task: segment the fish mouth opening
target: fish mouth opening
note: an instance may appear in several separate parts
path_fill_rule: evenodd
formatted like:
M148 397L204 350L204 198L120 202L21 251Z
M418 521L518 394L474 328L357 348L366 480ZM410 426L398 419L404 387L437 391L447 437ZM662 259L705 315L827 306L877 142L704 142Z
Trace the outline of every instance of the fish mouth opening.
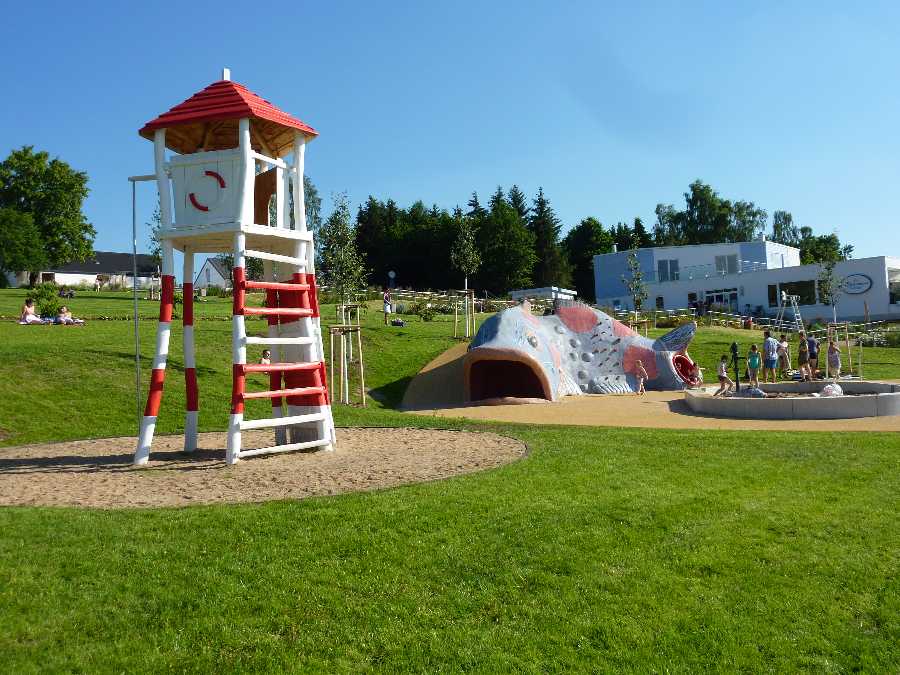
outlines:
M465 362L465 381L466 397L469 402L508 399L525 401L530 400L553 400L549 382L539 363L528 355L512 350L488 348L481 347L473 350L467 354Z
M672 356L673 370L684 383L689 384L695 384L695 379L691 376L695 365L691 358L686 353L682 352Z

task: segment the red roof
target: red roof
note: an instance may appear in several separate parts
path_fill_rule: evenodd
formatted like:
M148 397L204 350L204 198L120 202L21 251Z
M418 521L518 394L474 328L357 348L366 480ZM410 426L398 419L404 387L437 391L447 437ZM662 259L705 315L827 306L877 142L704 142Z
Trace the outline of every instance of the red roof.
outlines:
M294 129L312 138L318 135L317 131L302 121L286 113L240 84L229 80L222 80L212 84L143 126L138 134L152 140L154 130L167 128L166 144L170 149L183 154L206 150L224 149L237 147L237 120L250 117L252 143L255 149L281 156L289 153L292 148Z

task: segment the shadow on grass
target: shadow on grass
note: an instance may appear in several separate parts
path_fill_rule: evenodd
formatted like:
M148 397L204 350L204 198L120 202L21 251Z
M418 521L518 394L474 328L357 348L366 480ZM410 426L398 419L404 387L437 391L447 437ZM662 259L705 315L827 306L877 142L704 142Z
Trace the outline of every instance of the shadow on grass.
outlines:
M400 406L407 388L413 378L409 376L405 376L376 388L369 389L367 393L372 398L381 404L386 408L394 410L400 410Z
M100 357L105 357L127 362L133 365L134 361L134 353L132 352L95 349L83 349L84 353L96 355ZM166 368L184 373L185 367L183 362L169 357L166 363ZM221 372L215 369L197 364L196 371L198 375L205 374L216 374ZM152 361L152 357L142 355L142 362L147 361Z
M21 475L63 473L118 473L137 470L150 472L169 471L186 471L205 470L224 467L225 448L219 449L199 449L191 454L180 451L153 451L151 456L152 464L137 468L132 465L134 457L133 452L104 455L79 455L63 454L55 456L15 457L0 457L0 473Z

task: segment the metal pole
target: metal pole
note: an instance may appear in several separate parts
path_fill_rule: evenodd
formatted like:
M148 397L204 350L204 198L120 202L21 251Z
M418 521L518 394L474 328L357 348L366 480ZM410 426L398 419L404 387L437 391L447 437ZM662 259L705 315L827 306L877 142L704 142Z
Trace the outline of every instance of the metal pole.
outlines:
M132 188L132 215L133 237L133 293L134 315L135 359L135 381L137 418L138 430L140 427L142 418L141 401L142 401L141 392L140 342L139 327L138 290L138 286L137 263L136 259L137 251L137 227L136 204L136 181L131 180Z

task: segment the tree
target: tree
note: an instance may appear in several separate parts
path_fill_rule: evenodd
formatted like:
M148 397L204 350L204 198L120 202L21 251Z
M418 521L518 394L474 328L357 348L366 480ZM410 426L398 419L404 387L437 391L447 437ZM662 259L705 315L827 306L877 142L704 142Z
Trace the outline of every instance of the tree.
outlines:
M158 266L161 264L162 257L161 224L161 213L158 201L149 221L144 225L150 228L149 233L150 254L153 258Z
M634 241L627 257L627 264L629 272L629 276L622 275L622 280L633 300L633 307L636 312L640 311L643 302L648 296L645 283L643 280L643 274L637 254L637 241Z
M676 211L673 205L667 205L660 203L655 207L656 221L653 230L654 245L659 246L670 246L681 245L683 242L681 234L680 217L680 213Z
M25 146L14 151L0 165L0 208L11 208L21 213L29 214L40 236L41 247L46 256L46 263L53 266L61 266L74 261L82 261L91 256L95 230L82 213L83 202L88 193L86 173L75 170L58 158L50 159L47 152L34 152L33 146ZM40 270L32 269L32 283Z
M792 213L781 210L773 211L772 230L770 239L774 242L794 247L799 247L801 240L800 231L798 227L793 224Z
M813 235L812 228L803 225L800 229L800 244L799 242L801 264L811 264L827 262L835 262L849 259L852 255L853 245L842 245L836 233L825 235Z
M836 260L828 260L820 264L817 285L819 300L820 304L831 305L833 312L833 322L837 323L836 312L836 307L839 296L841 292L841 280L836 276L835 272Z
M467 204L470 210L468 211L466 215L479 219L486 217L487 212L480 204L477 193L473 191L472 195Z
M364 260L357 247L355 228L351 221L349 202L346 194L340 194L333 198L334 210L320 228L317 242L319 250L319 266L318 273L324 284L333 287L341 303L347 304L351 293L364 287L366 275Z
M571 268L574 287L579 297L592 300L595 298L595 290L593 264L595 255L611 252L614 242L613 237L596 218L589 217L584 219L566 235L562 242L562 247L566 254Z
M620 222L610 229L610 233L618 250L623 251L627 250L631 247L634 240L634 233L630 226L626 223Z
M515 184L508 190L508 202L516 211L523 222L528 222L528 220L530 209L527 204L527 199L524 193Z
M554 286L567 287L571 284L571 272L566 258L559 244L559 236L561 228L561 224L540 187L538 194L534 199L530 217L527 222L528 228L534 236L536 261L533 276L535 286L540 287Z
M633 237L635 237L639 248L653 247L653 239L644 226L641 218L635 216L632 228Z
M749 241L760 238L765 232L768 216L765 210L757 207L753 202L740 200L733 203L731 209L731 223L729 236L732 241Z
M453 219L456 230L456 236L450 254L451 263L453 267L464 275L464 289L468 289L468 278L477 272L481 264L481 257L476 245L472 219L464 215L458 206L453 215Z
M305 173L303 179L305 212L308 230L316 232L321 224L321 199L318 194L317 188L311 180ZM290 229L296 229L294 218L293 182L289 179L288 184L288 197L287 201L288 215L288 221ZM270 205L270 217L271 219L272 209Z
M39 269L45 265L46 259L42 246L40 232L34 223L31 214L23 213L11 208L0 208L0 284L5 284L6 278L4 272L15 272Z
M482 256L482 265L478 273L479 286L496 295L506 294L510 289L528 287L531 283L531 275L535 264L534 237L522 222L517 212L506 202L505 198L492 199L491 209L479 219L475 208L469 213L473 213L477 227L476 240Z

